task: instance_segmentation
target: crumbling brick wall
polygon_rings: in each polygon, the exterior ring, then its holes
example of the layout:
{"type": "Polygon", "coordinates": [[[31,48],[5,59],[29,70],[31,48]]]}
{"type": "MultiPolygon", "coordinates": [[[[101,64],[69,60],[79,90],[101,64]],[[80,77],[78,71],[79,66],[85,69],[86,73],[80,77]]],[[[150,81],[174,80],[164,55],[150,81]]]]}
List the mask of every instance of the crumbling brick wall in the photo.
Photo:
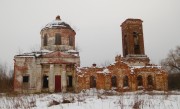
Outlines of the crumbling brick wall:
{"type": "Polygon", "coordinates": [[[146,90],[166,90],[168,89],[167,82],[167,72],[156,66],[150,65],[152,66],[142,66],[138,68],[132,68],[123,62],[119,61],[112,65],[111,65],[106,68],[88,67],[90,68],[82,68],[77,71],[77,77],[78,83],[77,81],[78,88],[78,92],[84,89],[89,89],[91,84],[90,77],[92,76],[96,77],[96,86],[95,88],[99,89],[110,90],[112,87],[112,77],[115,76],[116,76],[116,84],[115,90],[120,91],[127,91],[146,90]],[[141,76],[142,78],[142,86],[138,86],[138,76],[141,76]],[[125,83],[125,77],[128,78],[128,83],[125,83]],[[104,72],[105,69],[108,69],[108,72],[104,72]],[[150,80],[148,79],[150,76],[150,80]]]}

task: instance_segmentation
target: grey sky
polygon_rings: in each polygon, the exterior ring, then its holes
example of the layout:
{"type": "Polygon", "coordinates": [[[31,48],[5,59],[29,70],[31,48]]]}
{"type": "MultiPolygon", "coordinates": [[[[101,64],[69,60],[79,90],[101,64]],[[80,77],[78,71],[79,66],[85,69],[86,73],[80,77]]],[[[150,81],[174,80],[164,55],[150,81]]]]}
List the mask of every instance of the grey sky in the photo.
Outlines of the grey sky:
{"type": "Polygon", "coordinates": [[[139,18],[143,20],[143,25],[145,46],[145,50],[146,54],[151,58],[151,62],[158,64],[160,60],[166,56],[169,50],[174,48],[178,45],[180,45],[180,5],[179,7],[180,1],[178,0],[0,0],[0,44],[0,62],[2,63],[7,62],[12,68],[13,64],[13,56],[17,54],[20,49],[24,52],[30,51],[30,49],[40,45],[40,31],[43,26],[55,19],[56,15],[60,15],[62,20],[68,23],[75,29],[76,33],[76,44],[80,47],[81,65],[84,66],[89,66],[94,62],[100,65],[106,61],[113,62],[114,58],[117,54],[122,54],[122,50],[121,31],[120,25],[125,19],[130,18],[139,18]]]}

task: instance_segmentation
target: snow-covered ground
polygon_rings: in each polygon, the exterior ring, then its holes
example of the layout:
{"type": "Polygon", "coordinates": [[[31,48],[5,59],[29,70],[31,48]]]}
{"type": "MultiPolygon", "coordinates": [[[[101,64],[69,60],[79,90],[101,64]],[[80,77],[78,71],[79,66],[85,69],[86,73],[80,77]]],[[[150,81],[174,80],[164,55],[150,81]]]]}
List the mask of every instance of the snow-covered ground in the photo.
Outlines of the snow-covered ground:
{"type": "Polygon", "coordinates": [[[180,92],[176,91],[172,92],[162,92],[157,91],[147,92],[142,91],[134,92],[130,92],[118,93],[114,91],[107,91],[91,89],[91,90],[82,91],[82,92],[77,94],[71,93],[63,93],[43,94],[36,94],[22,95],[18,95],[14,97],[9,97],[1,94],[0,97],[0,109],[134,109],[180,109],[180,92]]]}

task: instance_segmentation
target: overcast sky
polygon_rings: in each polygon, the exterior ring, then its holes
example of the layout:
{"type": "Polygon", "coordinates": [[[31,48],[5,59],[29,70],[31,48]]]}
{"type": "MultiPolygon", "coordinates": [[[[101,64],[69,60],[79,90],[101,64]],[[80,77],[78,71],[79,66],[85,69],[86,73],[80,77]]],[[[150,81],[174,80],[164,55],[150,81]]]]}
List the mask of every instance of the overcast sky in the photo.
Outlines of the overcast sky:
{"type": "Polygon", "coordinates": [[[100,65],[106,62],[114,62],[114,57],[118,54],[122,54],[122,49],[121,30],[120,26],[122,22],[128,18],[138,18],[143,20],[143,27],[145,46],[145,52],[150,58],[152,63],[159,64],[160,60],[166,57],[170,49],[174,49],[178,45],[180,45],[180,0],[0,0],[0,63],[6,63],[12,67],[13,67],[13,58],[19,51],[24,52],[28,52],[35,47],[40,46],[40,31],[43,26],[55,19],[56,15],[60,15],[62,20],[68,23],[75,29],[76,33],[76,44],[80,48],[80,52],[81,66],[91,66],[92,63],[96,63],[100,65]]]}

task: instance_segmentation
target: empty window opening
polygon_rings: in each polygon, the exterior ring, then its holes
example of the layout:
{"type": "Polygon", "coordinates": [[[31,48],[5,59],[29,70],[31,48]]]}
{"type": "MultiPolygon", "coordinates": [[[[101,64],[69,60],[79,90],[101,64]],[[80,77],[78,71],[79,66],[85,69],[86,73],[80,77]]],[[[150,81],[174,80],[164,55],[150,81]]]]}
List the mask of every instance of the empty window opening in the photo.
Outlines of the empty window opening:
{"type": "Polygon", "coordinates": [[[133,32],[134,44],[134,53],[136,54],[140,54],[140,49],[139,40],[139,36],[137,32],[133,32]]]}
{"type": "Polygon", "coordinates": [[[148,82],[148,85],[153,85],[153,80],[151,75],[150,74],[147,78],[148,82]]]}
{"type": "Polygon", "coordinates": [[[29,81],[29,76],[23,76],[23,83],[28,83],[29,81]]]}
{"type": "Polygon", "coordinates": [[[73,46],[73,36],[69,36],[69,45],[72,46],[73,46]]]}
{"type": "Polygon", "coordinates": [[[55,36],[55,45],[61,45],[61,35],[58,33],[56,33],[55,36]]]}
{"type": "Polygon", "coordinates": [[[48,76],[43,76],[43,88],[48,88],[48,76]]]}
{"type": "Polygon", "coordinates": [[[128,76],[124,76],[123,81],[123,87],[128,87],[129,85],[128,80],[128,76]]]}
{"type": "Polygon", "coordinates": [[[43,41],[44,46],[47,46],[47,37],[48,39],[47,34],[45,34],[44,37],[44,43],[43,41]]]}
{"type": "Polygon", "coordinates": [[[111,79],[112,87],[117,87],[117,80],[116,76],[113,76],[111,79]]]}
{"type": "Polygon", "coordinates": [[[139,86],[143,86],[143,80],[141,75],[140,74],[137,78],[137,85],[139,86]]]}
{"type": "Polygon", "coordinates": [[[68,87],[72,87],[73,85],[73,80],[72,76],[68,76],[68,81],[67,82],[68,84],[67,85],[68,87]]]}
{"type": "Polygon", "coordinates": [[[91,76],[90,79],[90,88],[96,88],[96,78],[93,76],[91,76]]]}

